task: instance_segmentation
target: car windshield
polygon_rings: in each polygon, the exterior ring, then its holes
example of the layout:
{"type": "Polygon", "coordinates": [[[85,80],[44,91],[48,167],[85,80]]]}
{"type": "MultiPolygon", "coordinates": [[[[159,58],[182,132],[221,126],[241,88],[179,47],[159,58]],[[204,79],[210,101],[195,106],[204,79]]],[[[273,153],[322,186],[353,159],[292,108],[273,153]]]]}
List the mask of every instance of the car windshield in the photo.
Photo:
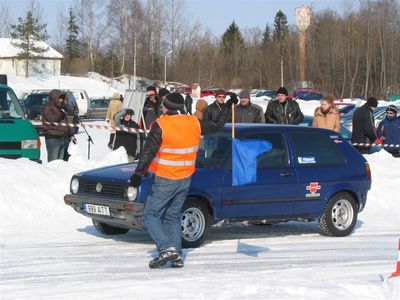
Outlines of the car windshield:
{"type": "Polygon", "coordinates": [[[25,113],[18,100],[18,99],[14,93],[11,89],[5,89],[1,88],[0,91],[0,119],[11,118],[23,118],[25,113]]]}
{"type": "Polygon", "coordinates": [[[231,150],[231,134],[224,132],[219,132],[219,133],[211,135],[202,136],[196,162],[199,167],[203,167],[208,168],[217,166],[222,167],[226,162],[230,156],[231,150]]]}

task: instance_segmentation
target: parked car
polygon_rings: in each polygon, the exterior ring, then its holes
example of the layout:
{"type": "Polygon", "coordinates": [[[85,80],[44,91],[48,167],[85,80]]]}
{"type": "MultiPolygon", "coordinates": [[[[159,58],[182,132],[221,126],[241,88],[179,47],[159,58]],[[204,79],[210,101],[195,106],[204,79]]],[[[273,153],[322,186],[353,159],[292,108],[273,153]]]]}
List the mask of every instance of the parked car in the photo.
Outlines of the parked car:
{"type": "Polygon", "coordinates": [[[260,98],[264,100],[268,101],[272,99],[276,98],[276,91],[272,90],[263,90],[256,93],[255,98],[260,98]]]}
{"type": "Polygon", "coordinates": [[[342,118],[346,116],[347,114],[351,112],[351,114],[356,107],[355,104],[343,104],[339,106],[338,109],[340,113],[340,117],[342,118]]]}
{"type": "Polygon", "coordinates": [[[91,98],[90,101],[90,106],[87,113],[87,118],[90,119],[105,119],[107,114],[108,107],[111,100],[111,98],[91,98]]]}
{"type": "MultiPolygon", "coordinates": [[[[352,132],[345,127],[341,126],[339,133],[343,138],[345,140],[351,143],[352,133],[352,132]]],[[[305,115],[303,121],[298,125],[303,126],[310,126],[311,128],[313,121],[313,116],[305,115]]]]}
{"type": "MultiPolygon", "coordinates": [[[[200,246],[206,239],[210,226],[222,220],[266,220],[270,222],[280,222],[292,220],[319,221],[321,233],[331,236],[346,236],[352,232],[356,224],[358,212],[362,211],[366,203],[368,190],[371,186],[371,175],[368,163],[363,156],[340,136],[329,130],[308,127],[260,124],[239,124],[235,126],[236,138],[243,140],[250,139],[260,139],[269,141],[272,145],[272,150],[266,152],[257,157],[257,178],[255,183],[232,187],[231,124],[227,124],[221,132],[202,137],[196,163],[196,170],[192,177],[191,186],[182,210],[182,237],[183,247],[190,248],[200,246]]],[[[123,234],[132,229],[145,229],[141,219],[146,197],[150,190],[153,174],[145,176],[139,189],[129,186],[129,179],[135,168],[135,164],[122,164],[86,171],[73,175],[70,184],[70,194],[64,195],[64,202],[77,212],[91,218],[96,229],[103,234],[123,234]]]]}
{"type": "Polygon", "coordinates": [[[7,85],[6,76],[1,76],[0,89],[0,157],[12,159],[23,158],[27,158],[34,161],[40,162],[40,150],[41,144],[38,134],[29,120],[25,119],[25,112],[13,90],[7,85]]]}
{"type": "MultiPolygon", "coordinates": [[[[386,110],[387,106],[379,106],[373,111],[373,115],[375,122],[375,127],[377,127],[382,120],[386,117],[386,110]]],[[[355,108],[354,110],[345,115],[341,120],[341,125],[345,127],[349,130],[352,131],[352,119],[355,108]]],[[[400,116],[400,106],[397,106],[398,111],[397,116],[400,116]]]]}
{"type": "MultiPolygon", "coordinates": [[[[44,89],[40,90],[34,90],[28,91],[23,93],[20,100],[25,107],[32,107],[32,111],[30,114],[30,119],[35,119],[40,113],[41,109],[47,102],[46,95],[48,96],[51,90],[48,89],[44,89]]],[[[67,94],[67,99],[72,102],[76,105],[76,111],[80,117],[86,117],[89,104],[89,98],[85,90],[69,89],[62,89],[61,91],[67,94]]]]}
{"type": "Polygon", "coordinates": [[[293,99],[306,100],[306,101],[313,100],[320,100],[324,98],[323,94],[319,91],[311,89],[301,89],[293,91],[292,96],[293,99]]]}
{"type": "Polygon", "coordinates": [[[185,95],[190,95],[192,92],[192,88],[189,86],[180,86],[179,88],[178,86],[177,92],[185,95]]]}
{"type": "Polygon", "coordinates": [[[215,92],[217,91],[214,90],[202,89],[200,95],[201,98],[211,96],[215,96],[215,92]]]}

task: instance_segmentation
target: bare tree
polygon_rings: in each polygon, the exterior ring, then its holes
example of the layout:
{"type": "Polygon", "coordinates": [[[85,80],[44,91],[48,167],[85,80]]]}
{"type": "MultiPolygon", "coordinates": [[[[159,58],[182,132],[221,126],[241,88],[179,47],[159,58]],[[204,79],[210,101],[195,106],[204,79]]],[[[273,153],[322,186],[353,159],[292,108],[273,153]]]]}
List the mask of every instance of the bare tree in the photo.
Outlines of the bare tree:
{"type": "Polygon", "coordinates": [[[11,13],[10,9],[7,2],[3,1],[1,1],[0,4],[0,37],[10,37],[11,27],[12,20],[11,13]]]}

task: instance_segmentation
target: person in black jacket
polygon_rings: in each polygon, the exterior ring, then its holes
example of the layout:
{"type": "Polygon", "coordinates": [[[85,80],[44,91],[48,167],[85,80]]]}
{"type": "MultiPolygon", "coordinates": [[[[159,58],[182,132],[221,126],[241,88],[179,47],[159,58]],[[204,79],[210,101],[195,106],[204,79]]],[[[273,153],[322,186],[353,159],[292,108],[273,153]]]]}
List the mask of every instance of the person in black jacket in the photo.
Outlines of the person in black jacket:
{"type": "Polygon", "coordinates": [[[265,122],[275,124],[287,124],[298,125],[303,121],[304,117],[297,102],[289,98],[288,97],[288,92],[286,88],[280,87],[277,91],[277,99],[269,101],[265,114],[265,122]]]}
{"type": "Polygon", "coordinates": [[[149,129],[154,121],[162,114],[162,102],[160,98],[158,97],[156,88],[153,86],[149,86],[148,88],[147,86],[147,91],[146,96],[147,94],[143,108],[143,115],[145,123],[146,129],[149,129]]]}
{"type": "Polygon", "coordinates": [[[185,109],[187,114],[193,115],[192,114],[192,107],[193,101],[192,97],[188,94],[189,95],[186,95],[184,103],[185,109]]]}
{"type": "MultiPolygon", "coordinates": [[[[219,114],[223,109],[225,105],[225,101],[226,95],[225,90],[221,89],[218,89],[215,95],[215,99],[216,99],[212,104],[208,105],[203,114],[203,120],[216,121],[217,118],[219,114]]],[[[238,101],[237,97],[235,93],[230,93],[230,99],[234,99],[232,100],[237,103],[238,101]]],[[[228,122],[232,121],[230,115],[227,121],[228,122]]]]}
{"type": "Polygon", "coordinates": [[[126,150],[128,157],[128,162],[133,162],[135,159],[140,149],[140,135],[138,130],[139,128],[138,124],[132,120],[132,115],[134,115],[134,111],[131,109],[123,109],[115,115],[115,123],[117,128],[118,126],[121,130],[116,131],[116,135],[113,149],[117,149],[122,146],[126,150]],[[128,129],[129,131],[125,131],[122,129],[128,129]],[[132,129],[137,132],[132,132],[132,129]]]}
{"type": "MultiPolygon", "coordinates": [[[[373,143],[378,137],[375,131],[373,112],[378,106],[378,102],[376,98],[370,97],[364,105],[356,109],[353,115],[352,120],[352,129],[353,127],[352,136],[352,143],[363,143],[361,144],[369,143],[373,143]]],[[[355,146],[355,147],[360,153],[364,154],[368,154],[370,150],[371,146],[359,145],[355,146]]]]}
{"type": "Polygon", "coordinates": [[[258,108],[253,106],[250,100],[250,92],[247,90],[243,90],[240,94],[239,99],[240,97],[240,102],[241,103],[236,106],[235,107],[235,123],[261,123],[262,121],[262,112],[263,111],[258,108]]]}
{"type": "Polygon", "coordinates": [[[184,108],[184,97],[179,93],[170,93],[164,101],[163,111],[164,115],[154,122],[145,143],[134,173],[130,179],[131,186],[136,187],[140,186],[142,178],[150,167],[154,174],[152,186],[146,200],[142,219],[149,234],[155,242],[159,255],[148,263],[150,268],[159,268],[171,260],[173,268],[183,267],[183,262],[181,256],[181,210],[190,187],[191,176],[195,170],[196,155],[200,136],[217,132],[224,126],[229,115],[234,100],[230,99],[222,109],[215,122],[208,120],[198,120],[194,115],[182,115],[181,112],[184,108]],[[187,145],[185,141],[190,141],[191,144],[187,145]],[[182,144],[187,146],[182,148],[182,144]]]}

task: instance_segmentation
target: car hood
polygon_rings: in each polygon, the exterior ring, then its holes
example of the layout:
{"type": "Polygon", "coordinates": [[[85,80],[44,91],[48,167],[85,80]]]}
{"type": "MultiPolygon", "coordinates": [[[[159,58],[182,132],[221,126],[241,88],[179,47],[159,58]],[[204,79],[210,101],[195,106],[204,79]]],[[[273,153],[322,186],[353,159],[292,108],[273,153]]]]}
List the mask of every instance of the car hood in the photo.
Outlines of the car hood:
{"type": "Polygon", "coordinates": [[[85,177],[85,179],[93,180],[118,182],[125,183],[128,181],[135,170],[137,164],[129,163],[125,163],[127,164],[122,164],[104,167],[86,171],[76,174],[76,176],[85,177]]]}

